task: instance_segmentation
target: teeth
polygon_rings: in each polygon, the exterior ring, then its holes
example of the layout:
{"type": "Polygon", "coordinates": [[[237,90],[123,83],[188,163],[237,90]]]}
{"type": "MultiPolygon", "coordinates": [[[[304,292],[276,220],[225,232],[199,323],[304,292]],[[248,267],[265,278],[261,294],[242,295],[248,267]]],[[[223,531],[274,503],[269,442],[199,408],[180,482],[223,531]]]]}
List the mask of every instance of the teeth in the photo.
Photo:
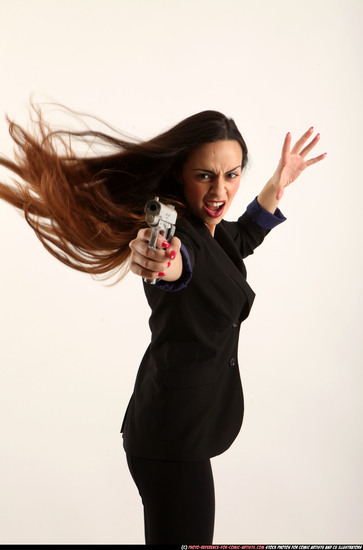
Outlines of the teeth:
{"type": "Polygon", "coordinates": [[[224,203],[224,201],[220,202],[212,201],[207,201],[206,204],[210,206],[217,207],[219,207],[223,205],[224,203]]]}

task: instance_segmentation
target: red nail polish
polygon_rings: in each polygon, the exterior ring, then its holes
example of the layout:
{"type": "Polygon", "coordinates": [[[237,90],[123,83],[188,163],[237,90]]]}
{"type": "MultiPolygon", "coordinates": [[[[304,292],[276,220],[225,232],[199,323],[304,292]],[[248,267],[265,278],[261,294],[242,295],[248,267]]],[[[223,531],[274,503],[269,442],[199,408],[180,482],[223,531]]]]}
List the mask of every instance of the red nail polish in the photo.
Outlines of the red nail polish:
{"type": "Polygon", "coordinates": [[[157,276],[161,277],[165,276],[165,273],[161,272],[157,274],[159,275],[157,276]]]}
{"type": "Polygon", "coordinates": [[[164,248],[168,248],[170,247],[170,243],[166,241],[163,241],[162,243],[162,247],[164,248]]]}
{"type": "Polygon", "coordinates": [[[174,251],[171,251],[170,254],[170,259],[173,260],[174,260],[176,255],[174,251]]]}
{"type": "Polygon", "coordinates": [[[168,261],[167,268],[169,268],[171,264],[170,261],[169,263],[168,261]]]}

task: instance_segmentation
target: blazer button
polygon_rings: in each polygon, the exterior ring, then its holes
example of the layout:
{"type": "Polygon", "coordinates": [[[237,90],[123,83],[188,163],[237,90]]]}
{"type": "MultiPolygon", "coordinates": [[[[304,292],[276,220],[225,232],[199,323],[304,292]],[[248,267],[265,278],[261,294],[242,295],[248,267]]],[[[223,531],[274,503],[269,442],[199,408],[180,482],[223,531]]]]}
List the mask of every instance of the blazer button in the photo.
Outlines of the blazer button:
{"type": "Polygon", "coordinates": [[[238,326],[238,323],[236,322],[234,323],[233,323],[232,327],[235,328],[239,327],[238,326]]]}
{"type": "Polygon", "coordinates": [[[230,366],[233,367],[237,364],[237,362],[236,358],[231,358],[229,362],[230,366]]]}

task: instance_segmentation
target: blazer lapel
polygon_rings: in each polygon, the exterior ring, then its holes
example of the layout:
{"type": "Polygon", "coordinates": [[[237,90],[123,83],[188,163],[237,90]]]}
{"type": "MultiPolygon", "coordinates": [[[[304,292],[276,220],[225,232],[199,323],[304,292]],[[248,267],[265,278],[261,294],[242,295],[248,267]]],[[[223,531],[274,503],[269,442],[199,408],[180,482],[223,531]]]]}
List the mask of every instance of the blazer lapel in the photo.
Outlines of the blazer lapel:
{"type": "Polygon", "coordinates": [[[218,242],[219,247],[224,253],[225,259],[224,266],[229,276],[241,287],[247,298],[250,307],[251,307],[255,297],[255,293],[246,281],[247,272],[244,263],[238,250],[230,236],[221,224],[217,224],[215,231],[214,239],[216,246],[218,242]]]}
{"type": "Polygon", "coordinates": [[[242,272],[246,278],[246,269],[243,262],[238,250],[233,241],[227,232],[221,224],[218,224],[216,228],[214,237],[215,239],[223,249],[235,265],[240,273],[242,272]]]}
{"type": "MultiPolygon", "coordinates": [[[[238,249],[235,245],[232,239],[221,223],[216,226],[215,233],[213,238],[207,226],[198,218],[193,216],[193,226],[203,240],[207,240],[208,244],[211,248],[215,257],[220,263],[228,276],[232,278],[235,283],[239,286],[246,296],[248,304],[248,312],[252,305],[255,297],[255,293],[246,281],[247,272],[245,266],[238,249]]],[[[245,311],[240,314],[243,319],[247,316],[245,311]]]]}

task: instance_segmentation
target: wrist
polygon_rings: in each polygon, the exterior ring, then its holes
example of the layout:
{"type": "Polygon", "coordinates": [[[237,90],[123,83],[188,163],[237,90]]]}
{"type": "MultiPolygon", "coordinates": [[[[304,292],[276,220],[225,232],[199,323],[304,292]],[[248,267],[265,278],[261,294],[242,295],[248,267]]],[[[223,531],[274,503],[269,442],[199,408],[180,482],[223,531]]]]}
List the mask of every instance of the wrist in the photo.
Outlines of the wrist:
{"type": "Polygon", "coordinates": [[[266,184],[258,196],[257,195],[257,200],[261,207],[273,214],[276,210],[278,206],[280,201],[276,199],[277,191],[277,187],[272,177],[266,184]]]}

